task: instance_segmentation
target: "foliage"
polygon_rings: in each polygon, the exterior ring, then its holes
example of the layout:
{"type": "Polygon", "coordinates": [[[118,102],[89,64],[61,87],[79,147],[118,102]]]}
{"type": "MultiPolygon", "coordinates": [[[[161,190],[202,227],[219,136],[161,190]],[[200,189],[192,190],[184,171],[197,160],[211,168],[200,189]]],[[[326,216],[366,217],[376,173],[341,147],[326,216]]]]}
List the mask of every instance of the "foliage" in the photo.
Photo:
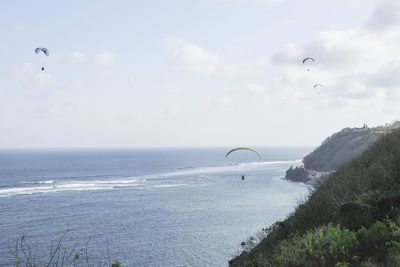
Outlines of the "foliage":
{"type": "Polygon", "coordinates": [[[274,263],[279,266],[303,266],[307,265],[316,266],[343,266],[346,262],[351,260],[351,257],[358,244],[357,238],[355,233],[347,229],[342,229],[338,226],[334,226],[330,224],[328,226],[322,227],[314,231],[309,231],[304,235],[295,237],[281,242],[274,254],[275,254],[274,263]]]}
{"type": "Polygon", "coordinates": [[[372,219],[373,214],[372,207],[368,205],[361,203],[353,202],[349,202],[342,205],[338,211],[336,221],[341,224],[341,225],[350,229],[358,229],[369,225],[372,219]]]}
{"type": "Polygon", "coordinates": [[[250,263],[256,266],[267,266],[272,264],[274,260],[279,260],[280,255],[286,255],[285,258],[303,259],[304,264],[290,265],[282,264],[282,266],[310,266],[319,260],[328,258],[338,266],[353,265],[357,262],[361,266],[380,266],[385,265],[400,266],[399,261],[400,250],[398,246],[398,225],[397,221],[400,217],[400,130],[396,129],[385,135],[360,156],[340,168],[332,174],[302,202],[298,206],[295,211],[286,220],[277,223],[270,227],[267,236],[253,250],[230,261],[230,266],[243,266],[250,263]],[[333,238],[339,229],[349,235],[356,234],[358,245],[356,251],[349,248],[337,254],[325,254],[323,242],[317,238],[319,231],[327,231],[328,228],[332,231],[328,244],[330,248],[339,241],[333,238]],[[308,255],[309,251],[304,248],[300,250],[299,244],[304,244],[305,240],[311,240],[313,254],[308,255]],[[261,255],[264,264],[258,263],[261,255]]]}
{"type": "Polygon", "coordinates": [[[122,266],[120,262],[118,260],[114,262],[111,266],[112,267],[121,267],[122,266]]]}
{"type": "Polygon", "coordinates": [[[107,259],[103,259],[99,258],[95,260],[91,260],[89,256],[88,249],[90,238],[87,241],[83,248],[78,248],[78,244],[72,247],[63,247],[63,240],[66,234],[65,231],[55,243],[50,246],[48,259],[43,255],[37,255],[37,245],[29,243],[29,237],[28,233],[23,233],[21,237],[16,240],[13,250],[11,251],[13,258],[13,263],[9,266],[20,267],[40,267],[44,266],[49,267],[88,267],[92,266],[105,267],[122,267],[121,263],[118,260],[111,264],[108,246],[108,241],[107,244],[107,259]]]}
{"type": "Polygon", "coordinates": [[[384,262],[388,255],[393,252],[400,252],[400,229],[397,224],[390,220],[386,220],[382,222],[380,221],[375,222],[367,229],[363,228],[358,231],[357,236],[360,241],[360,245],[358,250],[358,254],[366,258],[370,258],[378,262],[384,262]]]}

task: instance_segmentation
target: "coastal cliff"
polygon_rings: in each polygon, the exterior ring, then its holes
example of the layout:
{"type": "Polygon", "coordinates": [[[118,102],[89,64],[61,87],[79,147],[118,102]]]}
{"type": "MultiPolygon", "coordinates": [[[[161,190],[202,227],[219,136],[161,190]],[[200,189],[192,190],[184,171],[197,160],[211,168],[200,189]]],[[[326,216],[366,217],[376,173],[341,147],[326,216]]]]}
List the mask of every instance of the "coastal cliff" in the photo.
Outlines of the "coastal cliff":
{"type": "Polygon", "coordinates": [[[239,255],[229,262],[230,266],[383,266],[400,266],[400,130],[392,125],[385,128],[379,138],[359,156],[337,168],[335,172],[327,175],[322,183],[309,194],[285,220],[277,222],[261,231],[259,235],[263,237],[258,243],[251,247],[245,248],[239,255]]]}
{"type": "Polygon", "coordinates": [[[377,127],[371,128],[365,125],[361,128],[346,128],[336,133],[324,140],[320,146],[303,158],[303,164],[299,166],[291,166],[286,172],[285,179],[297,182],[301,182],[313,184],[319,183],[327,175],[335,171],[341,166],[351,161],[359,156],[376,142],[380,137],[394,129],[400,127],[400,122],[395,122],[395,123],[377,127]]]}

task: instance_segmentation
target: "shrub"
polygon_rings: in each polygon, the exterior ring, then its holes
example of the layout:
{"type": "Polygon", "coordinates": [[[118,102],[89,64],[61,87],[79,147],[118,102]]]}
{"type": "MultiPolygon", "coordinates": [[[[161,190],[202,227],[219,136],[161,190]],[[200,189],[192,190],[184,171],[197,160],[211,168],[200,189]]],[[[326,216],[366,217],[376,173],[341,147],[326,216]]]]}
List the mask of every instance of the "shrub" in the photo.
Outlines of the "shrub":
{"type": "Polygon", "coordinates": [[[121,267],[121,264],[118,260],[114,262],[111,266],[112,267],[121,267]]]}
{"type": "Polygon", "coordinates": [[[282,241],[279,245],[275,253],[275,263],[279,266],[336,266],[346,266],[347,262],[351,260],[351,256],[357,247],[358,243],[355,233],[347,229],[343,229],[338,226],[334,226],[330,224],[314,231],[310,231],[300,237],[299,235],[287,240],[282,241]]]}
{"type": "Polygon", "coordinates": [[[343,204],[340,209],[338,213],[337,218],[338,223],[343,226],[347,228],[355,230],[360,228],[364,226],[365,227],[369,225],[372,220],[372,210],[370,206],[365,204],[360,204],[356,202],[348,202],[350,203],[343,204]]]}
{"type": "Polygon", "coordinates": [[[48,257],[41,255],[37,255],[37,251],[38,247],[37,244],[32,244],[29,240],[28,233],[23,233],[21,237],[16,240],[14,248],[10,251],[13,257],[13,263],[8,266],[21,267],[39,267],[43,266],[52,267],[79,267],[83,266],[90,267],[88,266],[109,267],[122,267],[121,263],[117,260],[111,264],[107,240],[107,259],[101,257],[94,260],[91,260],[88,254],[90,238],[87,241],[84,247],[80,248],[76,245],[71,248],[63,245],[63,240],[67,232],[64,232],[56,242],[50,246],[48,257]]]}
{"type": "Polygon", "coordinates": [[[400,217],[400,160],[400,128],[384,136],[358,158],[341,167],[327,178],[324,183],[314,190],[307,200],[301,203],[289,217],[278,225],[274,226],[263,241],[250,252],[230,262],[234,266],[241,266],[241,262],[250,261],[256,254],[260,254],[269,261],[284,261],[284,254],[294,267],[302,264],[296,264],[295,258],[307,266],[318,261],[323,257],[324,262],[331,256],[338,263],[358,262],[368,266],[381,266],[389,263],[389,259],[394,262],[397,257],[398,232],[396,227],[387,223],[374,223],[375,220],[383,220],[387,218],[395,220],[400,217]],[[334,222],[347,226],[355,230],[362,226],[366,227],[359,231],[358,236],[360,243],[358,253],[347,259],[339,249],[339,255],[327,253],[323,246],[319,246],[323,243],[334,250],[335,239],[328,239],[328,243],[317,242],[316,233],[312,234],[312,229],[317,229],[334,222]],[[312,235],[311,240],[314,258],[308,256],[303,259],[306,235],[312,235]],[[378,254],[373,260],[368,259],[374,254],[378,254]],[[373,251],[372,247],[376,247],[379,251],[373,251]],[[352,214],[354,210],[358,214],[352,214]],[[344,257],[343,261],[340,257],[344,257]]]}
{"type": "Polygon", "coordinates": [[[365,258],[371,258],[378,262],[385,262],[389,255],[393,258],[396,251],[400,251],[400,227],[390,220],[386,220],[382,222],[378,221],[372,224],[368,229],[364,228],[360,229],[357,233],[357,236],[360,243],[358,249],[358,253],[365,258]]]}

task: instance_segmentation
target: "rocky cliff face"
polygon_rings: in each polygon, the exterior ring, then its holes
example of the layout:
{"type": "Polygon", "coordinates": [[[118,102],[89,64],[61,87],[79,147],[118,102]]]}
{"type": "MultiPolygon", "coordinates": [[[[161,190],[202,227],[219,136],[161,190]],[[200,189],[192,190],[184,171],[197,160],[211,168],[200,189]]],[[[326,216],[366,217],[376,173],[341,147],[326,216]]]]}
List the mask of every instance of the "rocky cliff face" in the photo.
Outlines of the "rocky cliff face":
{"type": "Polygon", "coordinates": [[[357,157],[365,151],[383,135],[389,132],[393,129],[400,127],[400,121],[392,124],[371,128],[365,126],[361,128],[346,128],[336,133],[329,137],[317,148],[312,152],[304,157],[302,166],[292,167],[286,172],[286,179],[299,182],[318,182],[324,174],[333,172],[339,167],[357,157]]]}

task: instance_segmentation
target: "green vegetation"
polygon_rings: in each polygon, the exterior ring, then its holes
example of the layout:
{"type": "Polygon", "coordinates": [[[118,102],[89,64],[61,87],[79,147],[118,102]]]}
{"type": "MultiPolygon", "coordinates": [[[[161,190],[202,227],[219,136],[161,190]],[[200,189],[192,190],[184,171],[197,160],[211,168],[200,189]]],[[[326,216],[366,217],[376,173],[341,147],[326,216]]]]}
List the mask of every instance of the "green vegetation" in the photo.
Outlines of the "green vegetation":
{"type": "Polygon", "coordinates": [[[111,260],[107,240],[107,257],[102,258],[100,257],[94,257],[97,259],[92,259],[89,255],[89,248],[90,237],[85,245],[81,248],[77,245],[70,247],[63,246],[63,240],[66,233],[62,234],[60,238],[55,242],[51,244],[47,257],[43,255],[38,255],[38,245],[29,243],[29,237],[27,233],[23,233],[21,237],[16,240],[13,247],[9,247],[13,257],[13,262],[8,266],[21,267],[40,267],[44,266],[51,267],[90,267],[94,266],[103,267],[122,267],[122,264],[116,259],[113,263],[111,260]]]}
{"type": "Polygon", "coordinates": [[[322,227],[314,231],[309,231],[305,234],[301,236],[294,236],[287,240],[282,241],[277,247],[273,261],[278,265],[283,266],[302,266],[311,265],[316,266],[329,265],[333,265],[337,263],[343,263],[351,260],[351,256],[354,252],[358,244],[358,241],[355,233],[349,230],[340,228],[340,227],[329,224],[328,226],[322,227]]]}
{"type": "Polygon", "coordinates": [[[266,237],[250,251],[245,251],[230,262],[230,266],[400,266],[400,129],[384,135],[360,156],[349,163],[341,167],[327,178],[319,187],[315,189],[305,201],[301,202],[294,212],[284,221],[276,223],[267,229],[266,237]]]}

